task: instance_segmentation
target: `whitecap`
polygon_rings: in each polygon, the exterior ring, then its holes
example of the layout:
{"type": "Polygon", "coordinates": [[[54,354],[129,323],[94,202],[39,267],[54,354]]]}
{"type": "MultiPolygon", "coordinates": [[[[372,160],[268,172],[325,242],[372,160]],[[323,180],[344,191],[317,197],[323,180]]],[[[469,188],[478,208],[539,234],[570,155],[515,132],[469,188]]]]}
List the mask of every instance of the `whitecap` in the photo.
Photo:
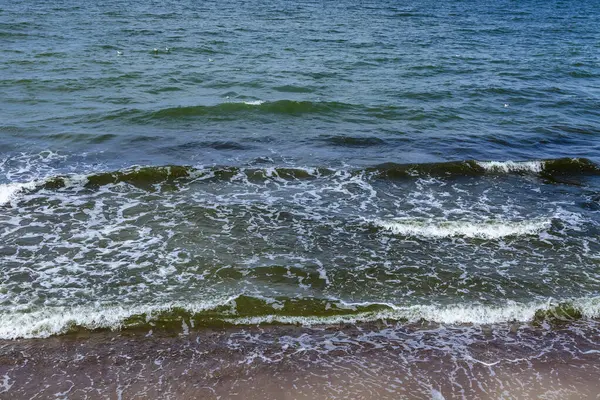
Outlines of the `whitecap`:
{"type": "Polygon", "coordinates": [[[14,183],[0,184],[0,206],[8,204],[9,202],[18,197],[19,194],[26,190],[33,190],[38,184],[34,181],[23,183],[14,183]]]}
{"type": "MultiPolygon", "coordinates": [[[[353,314],[322,316],[295,316],[276,314],[247,317],[224,317],[224,321],[239,325],[252,325],[269,323],[296,324],[305,326],[326,325],[344,323],[352,324],[386,319],[413,322],[417,322],[422,320],[445,324],[470,324],[485,325],[512,322],[531,322],[539,311],[551,311],[561,303],[567,303],[587,318],[600,318],[600,297],[587,298],[569,299],[560,302],[552,299],[526,303],[511,301],[496,305],[480,304],[422,305],[397,306],[393,304],[372,302],[354,303],[333,300],[340,309],[355,310],[365,306],[376,305],[385,306],[384,310],[361,312],[353,314]]],[[[155,315],[177,308],[183,309],[193,314],[213,309],[219,306],[229,304],[235,309],[236,296],[214,299],[198,303],[171,303],[124,306],[91,306],[46,308],[28,313],[16,312],[0,314],[0,339],[41,338],[64,333],[74,326],[90,329],[108,328],[116,330],[122,328],[126,320],[135,315],[146,315],[147,321],[151,321],[155,315]]],[[[280,307],[275,306],[274,311],[280,307]]]]}
{"type": "Polygon", "coordinates": [[[252,105],[256,106],[264,104],[265,102],[261,100],[254,100],[252,101],[245,101],[244,104],[248,105],[252,105]]]}
{"type": "Polygon", "coordinates": [[[373,223],[379,227],[398,235],[434,238],[460,237],[490,239],[496,239],[508,236],[512,236],[535,235],[551,227],[551,220],[511,221],[489,221],[485,222],[465,221],[445,221],[425,220],[395,219],[393,220],[377,220],[373,223]]]}
{"type": "Polygon", "coordinates": [[[482,168],[487,171],[492,172],[501,172],[505,173],[514,172],[519,172],[540,173],[544,168],[544,161],[535,160],[533,161],[477,161],[476,163],[482,168]]]}

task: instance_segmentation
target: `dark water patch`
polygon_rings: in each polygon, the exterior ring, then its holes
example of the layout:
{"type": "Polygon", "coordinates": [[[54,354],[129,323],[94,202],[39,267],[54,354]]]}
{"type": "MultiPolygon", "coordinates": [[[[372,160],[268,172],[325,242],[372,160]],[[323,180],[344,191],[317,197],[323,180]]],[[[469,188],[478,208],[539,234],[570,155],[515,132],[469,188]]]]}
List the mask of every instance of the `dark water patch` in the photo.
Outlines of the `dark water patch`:
{"type": "Polygon", "coordinates": [[[33,129],[12,125],[0,125],[0,132],[3,133],[10,135],[14,135],[16,136],[23,135],[29,133],[36,132],[37,130],[38,129],[33,129]]]}
{"type": "MultiPolygon", "coordinates": [[[[261,88],[265,86],[264,83],[258,80],[242,81],[221,80],[219,81],[215,81],[202,85],[206,88],[219,89],[226,89],[238,87],[255,88],[261,88]]],[[[203,78],[196,80],[200,83],[204,81],[205,77],[201,77],[203,78]]]]}
{"type": "Polygon", "coordinates": [[[218,150],[246,150],[252,147],[237,142],[231,141],[215,141],[211,142],[205,142],[201,143],[202,146],[212,148],[218,150]]]}
{"type": "Polygon", "coordinates": [[[590,78],[588,79],[595,78],[599,78],[600,74],[587,70],[576,70],[574,71],[570,71],[569,70],[568,75],[573,78],[581,79],[590,78]]]}
{"type": "Polygon", "coordinates": [[[67,56],[67,53],[61,52],[41,52],[43,53],[39,53],[34,56],[36,58],[51,58],[49,57],[56,58],[63,58],[67,56]]]}
{"type": "Polygon", "coordinates": [[[304,74],[314,79],[317,80],[324,80],[335,77],[336,76],[336,72],[329,72],[323,71],[321,72],[308,72],[304,74]]]}
{"type": "Polygon", "coordinates": [[[123,142],[133,144],[138,143],[142,144],[144,143],[148,143],[165,140],[164,139],[164,137],[159,135],[132,135],[122,139],[125,141],[123,142]]]}
{"type": "Polygon", "coordinates": [[[590,174],[592,175],[596,175],[600,174],[600,167],[590,160],[583,158],[561,158],[563,159],[550,160],[544,161],[543,173],[552,176],[574,176],[590,174]]]}
{"type": "Polygon", "coordinates": [[[20,32],[8,31],[0,31],[0,38],[10,39],[12,38],[16,38],[21,39],[30,36],[30,34],[20,32]]]}
{"type": "Polygon", "coordinates": [[[387,144],[385,141],[379,138],[375,137],[354,137],[350,136],[338,135],[324,138],[323,141],[333,146],[352,147],[360,147],[379,146],[387,144]]]}
{"type": "Polygon", "coordinates": [[[555,131],[563,132],[569,134],[592,135],[596,135],[600,136],[600,127],[592,125],[575,126],[569,125],[553,125],[548,128],[555,131]]]}
{"type": "Polygon", "coordinates": [[[440,91],[430,91],[426,92],[406,92],[401,94],[402,97],[406,99],[418,100],[427,101],[438,100],[449,99],[453,97],[452,93],[448,91],[438,92],[440,91]]]}
{"type": "Polygon", "coordinates": [[[193,141],[180,144],[173,146],[169,146],[161,150],[170,152],[176,155],[179,154],[183,154],[187,152],[196,152],[202,149],[212,149],[226,151],[242,151],[251,149],[254,147],[235,141],[218,141],[193,141]]]}
{"type": "Polygon", "coordinates": [[[155,31],[154,31],[150,29],[139,29],[125,28],[121,30],[123,31],[122,32],[132,36],[149,36],[151,37],[163,32],[155,31]]]}
{"type": "Polygon", "coordinates": [[[419,12],[399,12],[390,16],[390,18],[412,18],[417,17],[421,18],[424,17],[433,17],[433,15],[419,12]]]}
{"type": "Polygon", "coordinates": [[[279,86],[272,88],[275,90],[279,92],[303,93],[311,93],[315,90],[309,87],[299,86],[289,85],[285,85],[283,86],[279,86]]]}
{"type": "Polygon", "coordinates": [[[152,94],[157,94],[171,92],[183,91],[184,89],[180,87],[174,86],[167,86],[159,88],[148,90],[145,92],[152,94]]]}
{"type": "Polygon", "coordinates": [[[102,50],[113,50],[118,51],[116,50],[121,50],[121,48],[117,46],[109,44],[103,44],[98,46],[98,48],[102,50]]]}
{"type": "Polygon", "coordinates": [[[99,144],[111,141],[119,136],[115,134],[93,134],[81,133],[65,132],[63,133],[59,133],[47,135],[44,135],[44,137],[53,141],[60,142],[85,143],[99,144]]]}
{"type": "Polygon", "coordinates": [[[363,60],[353,63],[352,66],[354,68],[372,68],[377,66],[379,64],[376,62],[372,62],[363,60]]]}

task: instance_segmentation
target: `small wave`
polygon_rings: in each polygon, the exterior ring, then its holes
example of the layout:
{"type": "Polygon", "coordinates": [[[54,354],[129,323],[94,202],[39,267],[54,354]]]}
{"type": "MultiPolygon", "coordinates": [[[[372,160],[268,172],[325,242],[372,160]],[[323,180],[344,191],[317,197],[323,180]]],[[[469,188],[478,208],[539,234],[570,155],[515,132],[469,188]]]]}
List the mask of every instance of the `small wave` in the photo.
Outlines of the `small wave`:
{"type": "Polygon", "coordinates": [[[478,176],[488,174],[533,174],[548,178],[561,176],[596,175],[600,174],[600,167],[588,159],[582,158],[563,158],[559,159],[520,161],[478,161],[474,160],[443,162],[439,163],[407,164],[386,163],[366,169],[382,178],[396,179],[419,175],[443,176],[478,176]]]}
{"type": "Polygon", "coordinates": [[[551,227],[551,220],[524,221],[515,222],[505,221],[492,221],[484,222],[462,221],[444,221],[440,222],[428,220],[429,221],[407,220],[376,220],[374,225],[398,235],[434,238],[465,237],[467,238],[496,239],[509,236],[535,235],[551,227]]]}
{"type": "MultiPolygon", "coordinates": [[[[14,183],[0,184],[0,206],[5,205],[30,191],[36,191],[42,189],[53,190],[76,186],[88,188],[96,188],[113,184],[126,183],[141,189],[152,191],[157,190],[157,185],[168,184],[179,184],[184,185],[192,181],[197,182],[225,182],[241,178],[248,182],[263,182],[267,180],[284,181],[312,179],[333,174],[334,171],[324,168],[266,168],[218,167],[198,168],[172,165],[159,167],[149,166],[136,166],[116,171],[95,173],[87,175],[56,176],[22,183],[14,183]]],[[[218,149],[227,149],[236,148],[237,144],[214,142],[212,146],[218,149]]]]}
{"type": "MultiPolygon", "coordinates": [[[[186,166],[167,166],[163,167],[137,167],[111,172],[88,175],[85,185],[89,187],[93,187],[124,182],[142,188],[152,188],[155,184],[181,182],[192,180],[197,181],[228,181],[241,176],[250,181],[263,181],[269,179],[279,180],[277,179],[290,180],[314,178],[319,176],[331,174],[331,170],[314,168],[270,168],[264,169],[233,167],[221,167],[197,168],[186,166]]],[[[52,183],[60,187],[64,185],[64,177],[58,177],[47,182],[46,186],[52,183]]]]}
{"type": "Polygon", "coordinates": [[[201,303],[175,303],[155,305],[88,307],[70,307],[48,308],[26,313],[17,312],[0,314],[0,339],[41,338],[83,330],[109,329],[114,330],[149,329],[161,329],[172,330],[181,329],[183,324],[192,328],[234,325],[288,324],[308,326],[319,326],[343,323],[361,323],[382,320],[410,323],[422,321],[447,324],[470,324],[485,325],[515,322],[536,323],[547,321],[553,323],[563,323],[584,318],[600,318],[600,297],[574,299],[560,302],[550,300],[543,302],[519,303],[512,301],[499,305],[465,304],[443,305],[421,305],[399,306],[393,304],[372,302],[352,303],[331,299],[302,298],[298,299],[277,299],[240,295],[209,300],[201,303]]]}
{"type": "Polygon", "coordinates": [[[354,147],[361,147],[378,146],[383,145],[387,142],[379,138],[375,137],[355,137],[339,135],[324,138],[324,140],[331,145],[335,146],[354,147]]]}
{"type": "Polygon", "coordinates": [[[526,161],[522,162],[508,161],[503,162],[497,161],[489,161],[487,162],[478,162],[476,163],[486,171],[508,173],[513,172],[526,172],[539,173],[543,171],[545,162],[543,161],[526,161]]]}
{"type": "Polygon", "coordinates": [[[302,93],[311,93],[315,91],[313,88],[309,87],[290,85],[283,85],[285,86],[281,86],[273,87],[274,90],[281,92],[302,93]]]}
{"type": "Polygon", "coordinates": [[[260,100],[256,100],[252,101],[248,101],[244,102],[244,104],[249,105],[254,105],[258,106],[264,104],[264,101],[260,100]]]}
{"type": "MultiPolygon", "coordinates": [[[[156,166],[135,166],[115,171],[93,173],[88,175],[40,177],[28,182],[15,182],[0,184],[0,205],[6,204],[20,195],[36,189],[61,189],[75,182],[88,188],[92,188],[111,184],[126,183],[143,189],[156,190],[156,185],[173,183],[230,181],[241,179],[248,182],[263,182],[267,180],[297,180],[322,178],[335,175],[343,179],[412,179],[421,176],[453,177],[458,176],[482,176],[486,174],[533,173],[553,181],[560,182],[563,177],[575,177],[581,175],[600,175],[600,167],[586,159],[558,159],[526,162],[491,162],[469,161],[415,164],[399,164],[389,163],[362,169],[339,170],[321,167],[297,168],[281,167],[259,168],[226,166],[199,168],[178,165],[156,166]]],[[[380,222],[378,226],[403,234],[416,234],[421,231],[426,236],[455,236],[464,231],[464,236],[497,237],[530,232],[537,232],[545,227],[548,222],[519,223],[503,228],[502,223],[473,227],[473,232],[464,224],[429,227],[420,226],[402,221],[380,222]],[[479,230],[484,233],[477,234],[474,230],[479,230]]],[[[346,145],[357,146],[376,145],[380,141],[371,139],[335,137],[334,142],[342,141],[346,145]]],[[[203,145],[221,150],[246,148],[240,144],[229,142],[210,142],[203,145]]]]}
{"type": "Polygon", "coordinates": [[[303,101],[281,100],[271,102],[259,100],[254,101],[236,102],[227,102],[214,105],[204,105],[167,108],[155,111],[147,112],[142,112],[138,110],[125,112],[127,113],[120,112],[116,115],[112,115],[106,118],[114,119],[124,116],[129,117],[135,122],[147,122],[155,120],[188,118],[201,117],[212,119],[230,118],[245,113],[253,113],[280,114],[285,115],[320,114],[324,115],[353,108],[354,106],[348,104],[336,102],[319,102],[303,101]]]}

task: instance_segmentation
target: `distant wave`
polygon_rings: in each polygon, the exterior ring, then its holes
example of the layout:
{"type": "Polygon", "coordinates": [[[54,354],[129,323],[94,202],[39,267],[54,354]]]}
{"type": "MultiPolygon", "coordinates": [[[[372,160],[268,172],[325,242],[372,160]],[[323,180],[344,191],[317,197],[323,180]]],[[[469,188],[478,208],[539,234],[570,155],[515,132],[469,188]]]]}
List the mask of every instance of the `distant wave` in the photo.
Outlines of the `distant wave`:
{"type": "Polygon", "coordinates": [[[544,302],[518,303],[513,301],[495,305],[467,304],[401,306],[392,304],[371,302],[353,303],[330,299],[303,298],[299,299],[273,299],[240,295],[198,303],[180,303],[127,306],[122,305],[102,306],[46,308],[26,313],[16,312],[0,314],[0,339],[46,337],[81,330],[120,329],[156,329],[177,330],[212,326],[272,324],[298,324],[306,326],[369,322],[380,320],[396,321],[408,323],[423,321],[448,324],[471,324],[486,325],[512,322],[537,323],[544,321],[563,323],[584,318],[600,318],[600,298],[596,297],[566,300],[558,302],[549,300],[544,302]]]}
{"type": "MultiPolygon", "coordinates": [[[[514,161],[498,162],[466,161],[414,164],[402,164],[388,163],[362,169],[351,169],[342,171],[325,167],[303,168],[272,167],[268,168],[238,167],[215,167],[199,168],[188,166],[135,166],[111,172],[103,172],[74,176],[57,176],[29,182],[16,182],[0,184],[0,206],[7,204],[21,195],[37,189],[56,189],[65,187],[75,183],[90,188],[111,184],[126,183],[142,188],[153,190],[157,184],[177,182],[183,184],[187,181],[228,181],[242,177],[248,181],[316,179],[337,174],[352,179],[357,176],[361,176],[365,179],[413,179],[420,176],[452,177],[469,176],[480,176],[492,174],[533,174],[550,180],[587,175],[600,175],[600,167],[588,159],[582,158],[562,158],[564,159],[541,160],[518,162],[514,161]]],[[[222,146],[231,147],[236,144],[208,143],[214,147],[222,146]]],[[[398,225],[389,229],[406,230],[410,228],[398,225]]],[[[355,145],[365,145],[361,140],[355,145]]],[[[451,230],[460,228],[445,227],[451,230]]]]}
{"type": "Polygon", "coordinates": [[[444,238],[457,236],[471,238],[494,239],[510,236],[533,235],[551,227],[551,220],[521,221],[517,222],[505,221],[435,221],[413,220],[376,220],[374,225],[396,234],[407,236],[412,236],[434,238],[444,238]]]}
{"type": "Polygon", "coordinates": [[[380,138],[374,137],[356,137],[340,135],[335,136],[330,136],[323,139],[326,143],[334,146],[353,147],[364,147],[384,145],[386,142],[380,138]]]}
{"type": "Polygon", "coordinates": [[[260,113],[289,115],[314,114],[328,114],[334,112],[356,108],[353,105],[339,102],[319,102],[286,100],[272,101],[252,100],[254,101],[234,102],[227,102],[214,105],[202,105],[177,107],[145,112],[137,110],[120,116],[128,116],[135,122],[140,122],[164,119],[190,118],[194,117],[221,118],[232,117],[244,113],[260,113]]]}
{"type": "Polygon", "coordinates": [[[406,108],[390,105],[369,105],[349,103],[334,101],[301,101],[285,99],[271,101],[265,100],[233,99],[222,103],[214,104],[182,105],[182,106],[153,109],[124,108],[107,113],[95,113],[77,117],[79,121],[87,123],[92,122],[123,120],[136,124],[149,124],[164,120],[171,122],[176,120],[197,119],[210,121],[233,120],[247,120],[267,115],[295,117],[305,115],[312,117],[324,116],[328,117],[343,115],[353,119],[364,117],[387,120],[415,118],[406,108]]]}

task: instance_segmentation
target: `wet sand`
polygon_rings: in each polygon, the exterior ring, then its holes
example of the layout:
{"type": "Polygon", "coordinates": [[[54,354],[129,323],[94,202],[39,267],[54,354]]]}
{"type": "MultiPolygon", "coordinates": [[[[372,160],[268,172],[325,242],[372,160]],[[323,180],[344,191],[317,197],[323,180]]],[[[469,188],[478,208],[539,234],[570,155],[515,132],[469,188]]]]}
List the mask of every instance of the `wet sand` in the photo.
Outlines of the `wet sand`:
{"type": "Polygon", "coordinates": [[[0,398],[141,399],[330,399],[469,398],[498,399],[502,398],[597,399],[600,393],[600,337],[597,323],[562,328],[511,326],[486,328],[462,327],[343,326],[315,329],[287,326],[213,330],[206,329],[190,332],[86,332],[42,339],[0,341],[0,398]]]}

